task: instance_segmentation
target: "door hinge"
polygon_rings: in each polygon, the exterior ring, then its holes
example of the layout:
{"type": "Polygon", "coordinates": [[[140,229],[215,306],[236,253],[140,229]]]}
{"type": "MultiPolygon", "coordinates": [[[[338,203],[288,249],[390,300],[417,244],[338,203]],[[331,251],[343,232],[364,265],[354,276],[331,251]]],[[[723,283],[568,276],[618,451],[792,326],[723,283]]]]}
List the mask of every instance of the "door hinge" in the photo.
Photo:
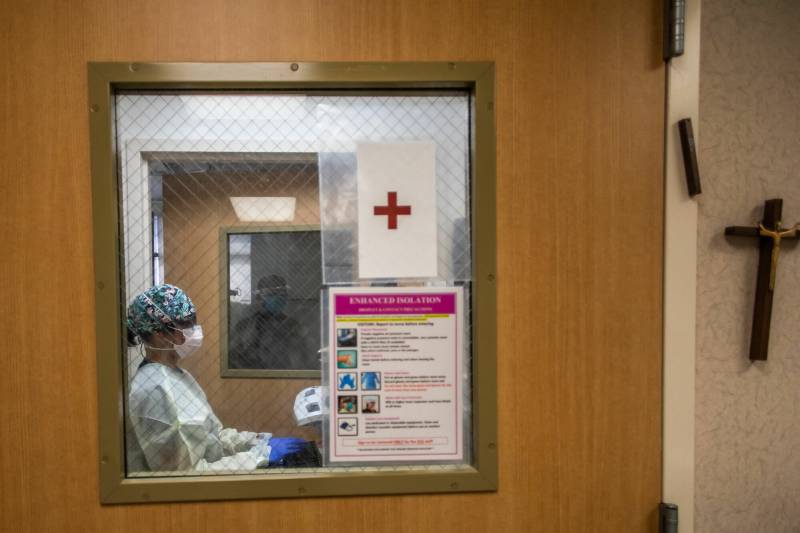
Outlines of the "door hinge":
{"type": "Polygon", "coordinates": [[[664,4],[663,52],[664,60],[668,62],[671,58],[683,55],[684,51],[686,11],[686,0],[663,0],[664,4]]]}
{"type": "Polygon", "coordinates": [[[659,506],[659,533],[678,533],[678,505],[662,502],[659,506]]]}

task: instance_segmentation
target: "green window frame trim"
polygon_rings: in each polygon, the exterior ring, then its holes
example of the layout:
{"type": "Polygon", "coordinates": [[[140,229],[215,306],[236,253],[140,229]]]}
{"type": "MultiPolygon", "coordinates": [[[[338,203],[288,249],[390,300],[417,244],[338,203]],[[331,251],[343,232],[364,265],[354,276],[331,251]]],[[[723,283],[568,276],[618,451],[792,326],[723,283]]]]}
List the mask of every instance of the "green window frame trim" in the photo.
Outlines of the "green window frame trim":
{"type": "Polygon", "coordinates": [[[498,490],[496,337],[496,175],[494,109],[494,64],[490,62],[360,63],[327,62],[267,63],[120,63],[98,62],[88,64],[89,103],[94,232],[99,463],[99,497],[102,504],[162,501],[189,501],[376,494],[445,493],[498,490]],[[440,89],[469,89],[473,99],[473,132],[471,189],[473,245],[472,404],[472,465],[438,470],[421,470],[402,467],[390,472],[376,467],[344,472],[340,469],[287,470],[275,473],[230,475],[130,478],[125,475],[124,396],[126,337],[122,327],[126,303],[120,300],[124,266],[120,262],[121,231],[118,197],[118,175],[113,140],[113,97],[117,91],[150,89],[171,90],[255,90],[264,91],[440,89]]]}

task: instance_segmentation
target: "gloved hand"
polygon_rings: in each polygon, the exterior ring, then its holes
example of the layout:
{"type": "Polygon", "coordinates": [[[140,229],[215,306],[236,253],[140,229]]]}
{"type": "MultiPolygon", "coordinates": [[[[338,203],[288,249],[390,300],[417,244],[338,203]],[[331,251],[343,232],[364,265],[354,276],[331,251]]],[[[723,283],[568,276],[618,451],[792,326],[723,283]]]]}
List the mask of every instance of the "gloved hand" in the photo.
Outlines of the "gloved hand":
{"type": "Polygon", "coordinates": [[[271,449],[268,442],[271,440],[271,434],[267,433],[259,433],[256,438],[250,452],[256,459],[259,468],[263,468],[267,466],[271,449]]]}
{"type": "Polygon", "coordinates": [[[269,439],[270,451],[268,461],[270,465],[274,465],[280,462],[284,457],[300,451],[306,446],[307,441],[299,438],[291,437],[273,437],[269,439]]]}

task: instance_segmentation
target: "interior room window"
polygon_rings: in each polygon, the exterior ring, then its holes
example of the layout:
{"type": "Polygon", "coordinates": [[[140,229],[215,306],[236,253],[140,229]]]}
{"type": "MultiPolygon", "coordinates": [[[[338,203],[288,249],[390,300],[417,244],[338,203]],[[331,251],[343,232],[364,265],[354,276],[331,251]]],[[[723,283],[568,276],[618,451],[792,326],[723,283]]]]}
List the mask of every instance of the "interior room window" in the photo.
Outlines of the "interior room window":
{"type": "Polygon", "coordinates": [[[224,333],[223,350],[223,370],[237,369],[254,371],[251,376],[265,375],[274,370],[299,370],[312,372],[303,375],[317,377],[320,371],[320,292],[322,285],[320,228],[305,228],[301,226],[255,228],[226,228],[220,256],[229,258],[227,273],[229,292],[228,301],[220,304],[220,309],[228,312],[221,324],[224,333]]]}
{"type": "MultiPolygon", "coordinates": [[[[423,316],[432,319],[459,311],[459,326],[446,331],[462,356],[447,369],[453,376],[427,375],[415,387],[451,387],[457,396],[446,428],[424,418],[408,422],[425,428],[433,437],[401,445],[425,451],[437,446],[458,448],[458,454],[425,455],[423,460],[369,458],[370,469],[440,469],[470,464],[472,251],[471,244],[471,98],[468,90],[391,91],[376,92],[245,93],[120,91],[114,97],[122,231],[122,295],[130,344],[125,356],[126,473],[130,477],[280,472],[284,468],[355,469],[359,459],[334,461],[331,450],[334,440],[342,449],[382,428],[381,417],[403,409],[410,395],[390,392],[414,389],[414,383],[396,372],[370,370],[369,335],[382,336],[380,315],[369,328],[330,321],[338,296],[363,290],[367,300],[385,289],[431,305],[423,316]],[[424,199],[429,207],[412,213],[431,222],[431,254],[424,273],[405,277],[389,273],[364,276],[364,241],[359,239],[358,166],[376,146],[429,156],[430,192],[424,199]],[[454,298],[437,301],[439,290],[449,288],[454,298]],[[163,353],[180,356],[178,365],[166,364],[163,353]]],[[[412,212],[405,193],[394,191],[375,199],[374,215],[381,227],[405,227],[412,212]]],[[[410,253],[399,262],[411,264],[425,254],[410,253]]],[[[398,164],[418,165],[415,156],[398,164]]],[[[420,353],[420,365],[431,359],[420,353]]]]}
{"type": "Polygon", "coordinates": [[[152,252],[153,284],[160,284],[164,282],[163,254],[160,252],[163,248],[163,239],[162,241],[163,230],[162,217],[154,206],[152,218],[152,227],[153,231],[152,238],[152,252]]]}

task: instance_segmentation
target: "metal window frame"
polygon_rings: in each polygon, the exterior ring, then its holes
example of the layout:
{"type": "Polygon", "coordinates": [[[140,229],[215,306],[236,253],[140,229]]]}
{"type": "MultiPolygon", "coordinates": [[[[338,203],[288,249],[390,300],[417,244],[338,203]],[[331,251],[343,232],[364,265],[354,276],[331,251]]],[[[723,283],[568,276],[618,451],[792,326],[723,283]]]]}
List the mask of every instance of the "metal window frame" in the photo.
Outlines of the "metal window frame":
{"type": "Polygon", "coordinates": [[[496,247],[494,85],[494,63],[488,62],[374,63],[114,63],[88,63],[88,73],[94,237],[100,502],[105,504],[156,501],[188,501],[371,494],[446,493],[496,490],[498,485],[496,347],[496,247]],[[119,213],[118,174],[113,136],[113,97],[116,91],[145,89],[176,90],[390,90],[399,89],[468,89],[473,97],[472,181],[473,278],[472,373],[473,378],[472,439],[472,466],[457,469],[384,471],[368,468],[344,473],[335,469],[263,474],[132,478],[125,477],[124,424],[123,407],[126,336],[122,330],[125,302],[121,301],[121,288],[124,275],[120,252],[122,232],[119,213]]]}
{"type": "Polygon", "coordinates": [[[220,377],[225,378],[286,378],[321,379],[322,374],[321,370],[282,369],[278,368],[264,369],[245,369],[229,368],[229,303],[228,288],[230,272],[230,262],[229,235],[236,234],[287,233],[296,232],[321,232],[321,226],[312,224],[298,225],[286,225],[276,224],[268,226],[222,226],[219,231],[219,257],[226,259],[220,262],[220,305],[219,309],[220,319],[220,377]]]}

